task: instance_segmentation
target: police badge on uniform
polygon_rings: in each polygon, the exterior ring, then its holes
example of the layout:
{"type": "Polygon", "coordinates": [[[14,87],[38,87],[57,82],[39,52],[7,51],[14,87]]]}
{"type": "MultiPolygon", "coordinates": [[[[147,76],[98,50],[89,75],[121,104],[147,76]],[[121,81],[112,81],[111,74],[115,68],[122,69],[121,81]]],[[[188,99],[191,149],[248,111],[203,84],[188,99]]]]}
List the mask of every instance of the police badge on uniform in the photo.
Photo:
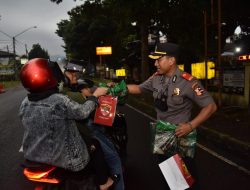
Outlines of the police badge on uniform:
{"type": "Polygon", "coordinates": [[[180,89],[179,88],[175,88],[173,94],[175,96],[179,96],[180,94],[180,89]]]}
{"type": "Polygon", "coordinates": [[[203,95],[204,91],[205,90],[201,88],[198,83],[194,83],[192,86],[192,88],[195,92],[197,96],[199,96],[203,95]]]}

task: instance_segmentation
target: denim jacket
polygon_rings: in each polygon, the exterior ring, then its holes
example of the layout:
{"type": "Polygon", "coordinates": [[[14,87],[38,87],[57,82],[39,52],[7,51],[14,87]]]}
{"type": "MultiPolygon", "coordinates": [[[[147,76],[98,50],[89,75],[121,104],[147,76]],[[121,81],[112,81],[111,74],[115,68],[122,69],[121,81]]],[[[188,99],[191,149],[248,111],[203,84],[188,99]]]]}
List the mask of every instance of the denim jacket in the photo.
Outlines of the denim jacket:
{"type": "Polygon", "coordinates": [[[79,132],[77,129],[75,120],[81,120],[87,118],[91,112],[95,109],[96,103],[90,99],[83,104],[79,104],[71,100],[67,96],[57,93],[38,101],[31,101],[26,97],[23,101],[20,107],[19,114],[24,127],[23,146],[24,158],[29,160],[52,165],[74,171],[78,171],[83,169],[90,160],[86,145],[79,132]]]}

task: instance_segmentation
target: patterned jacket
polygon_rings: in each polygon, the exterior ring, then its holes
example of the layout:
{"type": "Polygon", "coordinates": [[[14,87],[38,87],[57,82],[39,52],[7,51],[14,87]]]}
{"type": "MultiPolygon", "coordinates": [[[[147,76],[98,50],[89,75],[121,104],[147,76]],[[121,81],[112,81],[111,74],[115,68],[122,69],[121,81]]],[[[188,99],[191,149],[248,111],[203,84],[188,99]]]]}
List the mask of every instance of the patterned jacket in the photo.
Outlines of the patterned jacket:
{"type": "Polygon", "coordinates": [[[83,104],[79,104],[71,100],[67,96],[56,93],[44,99],[36,101],[31,101],[26,97],[23,101],[20,107],[19,114],[24,127],[23,146],[24,158],[29,160],[52,165],[74,171],[78,171],[83,169],[89,161],[89,156],[86,145],[79,132],[77,129],[75,120],[81,120],[87,118],[92,111],[96,108],[96,101],[95,97],[91,97],[83,104]]]}

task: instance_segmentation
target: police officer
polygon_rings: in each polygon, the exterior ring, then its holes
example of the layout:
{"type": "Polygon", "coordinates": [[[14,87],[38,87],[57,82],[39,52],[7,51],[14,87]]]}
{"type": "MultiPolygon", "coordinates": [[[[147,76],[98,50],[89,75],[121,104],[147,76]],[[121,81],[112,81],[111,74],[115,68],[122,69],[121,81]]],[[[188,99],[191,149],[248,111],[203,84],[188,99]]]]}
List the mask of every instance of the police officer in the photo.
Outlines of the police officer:
{"type": "MultiPolygon", "coordinates": [[[[155,107],[157,114],[157,119],[175,124],[178,126],[175,131],[176,136],[183,137],[196,129],[199,125],[205,121],[216,111],[217,107],[213,99],[196,78],[178,68],[177,63],[179,51],[179,47],[177,44],[167,43],[158,43],[153,53],[149,55],[150,58],[155,60],[155,65],[157,69],[156,73],[144,82],[138,85],[133,84],[127,85],[130,94],[139,94],[148,91],[152,92],[154,100],[155,107]],[[191,113],[194,101],[201,109],[197,115],[191,119],[191,113]]],[[[190,170],[193,176],[195,173],[193,158],[194,155],[188,156],[184,160],[189,170],[190,170]]]]}

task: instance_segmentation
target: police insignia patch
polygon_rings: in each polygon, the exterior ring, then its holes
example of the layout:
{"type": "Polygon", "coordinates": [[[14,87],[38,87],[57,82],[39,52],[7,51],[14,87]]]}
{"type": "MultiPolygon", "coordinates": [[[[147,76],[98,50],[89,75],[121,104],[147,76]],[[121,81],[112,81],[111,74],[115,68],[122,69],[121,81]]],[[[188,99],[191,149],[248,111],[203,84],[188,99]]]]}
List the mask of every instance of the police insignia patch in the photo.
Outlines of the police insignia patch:
{"type": "Polygon", "coordinates": [[[199,96],[203,95],[204,91],[205,90],[201,88],[198,83],[194,83],[192,86],[192,88],[195,92],[197,96],[199,96]]]}
{"type": "Polygon", "coordinates": [[[175,88],[173,94],[175,96],[179,96],[180,94],[180,89],[179,88],[175,88]]]}
{"type": "Polygon", "coordinates": [[[183,78],[189,81],[191,81],[193,78],[193,76],[188,73],[184,72],[180,75],[183,77],[183,78]]]}

